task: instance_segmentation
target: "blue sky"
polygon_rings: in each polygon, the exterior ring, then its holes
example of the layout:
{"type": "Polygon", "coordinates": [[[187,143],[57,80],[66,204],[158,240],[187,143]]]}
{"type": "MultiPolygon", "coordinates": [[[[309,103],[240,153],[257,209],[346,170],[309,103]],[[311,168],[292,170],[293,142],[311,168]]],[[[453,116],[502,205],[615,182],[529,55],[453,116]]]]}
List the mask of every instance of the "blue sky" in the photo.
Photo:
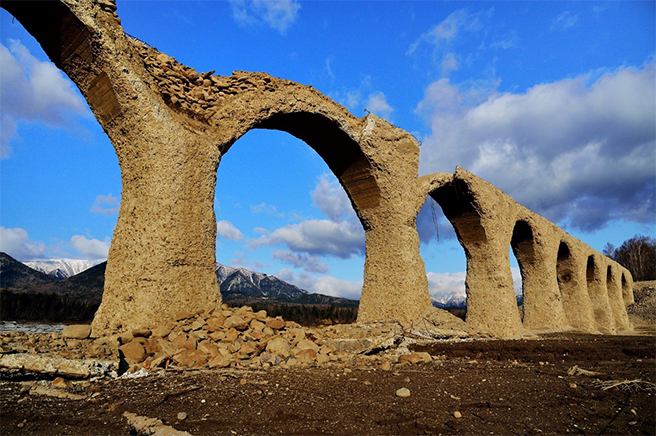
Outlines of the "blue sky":
{"type": "MultiPolygon", "coordinates": [[[[216,70],[216,74],[229,75],[233,70],[261,71],[312,86],[347,107],[357,117],[369,110],[414,134],[422,142],[419,174],[453,170],[457,164],[479,175],[599,251],[608,242],[617,245],[636,234],[656,235],[656,141],[655,2],[504,2],[231,0],[227,1],[117,1],[118,9],[125,31],[199,71],[216,70]]],[[[114,150],[74,85],[50,63],[38,45],[7,12],[0,10],[0,189],[0,249],[19,259],[106,257],[121,200],[120,172],[114,150]]],[[[313,292],[359,297],[364,259],[364,234],[341,187],[318,155],[304,143],[283,132],[251,131],[231,148],[219,166],[215,206],[218,232],[217,261],[276,275],[313,292]]],[[[438,205],[439,237],[438,243],[428,205],[417,219],[432,296],[463,292],[465,257],[438,205]]]]}

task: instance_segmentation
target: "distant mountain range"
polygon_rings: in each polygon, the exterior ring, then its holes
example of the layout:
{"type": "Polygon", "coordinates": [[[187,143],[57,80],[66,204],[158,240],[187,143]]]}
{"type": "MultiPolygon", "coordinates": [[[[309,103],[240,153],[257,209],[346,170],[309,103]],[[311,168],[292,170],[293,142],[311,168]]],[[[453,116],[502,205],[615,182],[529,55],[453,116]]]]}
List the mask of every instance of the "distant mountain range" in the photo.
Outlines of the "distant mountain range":
{"type": "Polygon", "coordinates": [[[434,307],[439,308],[466,308],[466,295],[456,294],[452,294],[449,298],[442,300],[436,298],[432,298],[432,303],[434,307]]]}
{"type": "Polygon", "coordinates": [[[24,264],[33,269],[52,276],[58,279],[64,279],[78,274],[105,261],[101,259],[93,261],[76,259],[52,259],[50,260],[44,260],[23,262],[24,264]]]}
{"type": "Polygon", "coordinates": [[[240,268],[235,268],[216,263],[216,273],[223,300],[229,303],[238,301],[245,303],[260,302],[274,302],[304,304],[324,304],[353,307],[358,305],[358,301],[311,293],[279,279],[277,277],[240,268]]]}
{"type": "MultiPolygon", "coordinates": [[[[100,300],[103,292],[106,262],[100,263],[74,275],[59,280],[62,271],[70,271],[74,268],[82,268],[83,264],[75,262],[63,262],[67,260],[43,261],[38,263],[40,267],[49,267],[50,275],[29,267],[33,262],[21,263],[4,253],[0,253],[0,288],[17,293],[38,293],[63,295],[78,298],[100,300]]],[[[354,307],[358,305],[358,301],[310,293],[275,277],[241,268],[233,268],[216,263],[216,272],[222,297],[225,302],[231,304],[272,303],[321,304],[354,307]]]]}

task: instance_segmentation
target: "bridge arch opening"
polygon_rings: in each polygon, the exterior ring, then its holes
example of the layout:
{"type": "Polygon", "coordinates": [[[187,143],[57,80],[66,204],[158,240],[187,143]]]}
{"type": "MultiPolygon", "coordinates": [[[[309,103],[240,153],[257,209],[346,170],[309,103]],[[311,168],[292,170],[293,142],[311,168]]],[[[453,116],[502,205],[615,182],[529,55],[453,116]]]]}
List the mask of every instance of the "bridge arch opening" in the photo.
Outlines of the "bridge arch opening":
{"type": "MultiPolygon", "coordinates": [[[[364,264],[364,231],[347,193],[321,155],[305,141],[280,129],[253,128],[233,143],[229,152],[224,155],[217,172],[217,184],[214,205],[218,222],[239,231],[234,240],[218,234],[216,250],[217,261],[224,265],[244,268],[257,272],[269,274],[309,292],[355,299],[360,297],[364,264]]],[[[357,307],[351,311],[355,317],[357,307]]],[[[226,295],[222,286],[224,300],[226,295]]]]}
{"type": "MultiPolygon", "coordinates": [[[[266,118],[253,124],[246,131],[258,129],[274,130],[286,132],[299,139],[312,148],[322,159],[344,188],[356,212],[360,218],[364,228],[368,228],[369,224],[361,211],[377,207],[380,202],[380,189],[373,174],[371,163],[361,150],[360,145],[347,134],[338,120],[332,119],[321,113],[303,112],[274,112],[266,118]]],[[[225,156],[232,147],[234,142],[222,152],[225,156]]]]}
{"type": "Polygon", "coordinates": [[[594,255],[590,255],[587,260],[586,269],[586,279],[589,287],[591,283],[595,280],[595,271],[597,267],[595,262],[594,255]]]}
{"type": "Polygon", "coordinates": [[[580,310],[577,306],[578,303],[576,294],[578,286],[575,280],[575,267],[570,249],[566,242],[561,241],[558,248],[556,264],[557,280],[560,293],[565,314],[570,325],[576,325],[579,313],[576,313],[580,310]]]}
{"type": "MultiPolygon", "coordinates": [[[[471,297],[471,285],[467,280],[474,263],[477,250],[487,242],[487,236],[475,197],[466,184],[460,181],[456,180],[445,184],[429,193],[429,197],[424,206],[424,220],[435,219],[435,223],[424,224],[424,227],[438,225],[442,214],[449,222],[464,255],[464,262],[459,263],[465,271],[445,271],[438,273],[430,272],[432,261],[422,254],[428,274],[429,287],[431,292],[438,297],[446,308],[464,320],[467,316],[467,304],[471,297]],[[432,216],[433,211],[428,211],[432,199],[440,206],[441,214],[436,209],[434,219],[432,216]]],[[[449,233],[439,230],[439,241],[448,253],[440,253],[454,264],[458,265],[459,259],[454,259],[452,253],[456,253],[460,250],[448,241],[449,233]],[[448,242],[442,243],[445,234],[448,242]]],[[[422,244],[427,245],[426,237],[422,244]]]]}
{"type": "MultiPolygon", "coordinates": [[[[526,314],[527,299],[531,300],[530,289],[527,294],[526,284],[528,275],[532,273],[536,259],[535,254],[535,240],[532,227],[526,220],[518,220],[514,225],[511,239],[510,248],[517,262],[521,279],[521,286],[517,286],[517,284],[513,283],[517,297],[518,305],[524,310],[520,310],[520,314],[523,321],[526,314]]],[[[513,278],[513,282],[517,279],[513,278]]]]}

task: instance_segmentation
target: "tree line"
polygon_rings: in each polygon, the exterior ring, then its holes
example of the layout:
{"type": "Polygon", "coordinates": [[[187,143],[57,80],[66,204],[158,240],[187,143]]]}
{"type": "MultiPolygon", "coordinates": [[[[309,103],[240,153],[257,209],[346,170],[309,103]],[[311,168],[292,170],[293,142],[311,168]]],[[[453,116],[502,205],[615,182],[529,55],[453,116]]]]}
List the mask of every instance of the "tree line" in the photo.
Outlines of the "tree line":
{"type": "Polygon", "coordinates": [[[623,242],[622,245],[616,248],[608,242],[603,250],[603,254],[619,263],[629,270],[633,277],[633,281],[641,281],[656,280],[656,239],[641,235],[637,235],[623,242]]]}

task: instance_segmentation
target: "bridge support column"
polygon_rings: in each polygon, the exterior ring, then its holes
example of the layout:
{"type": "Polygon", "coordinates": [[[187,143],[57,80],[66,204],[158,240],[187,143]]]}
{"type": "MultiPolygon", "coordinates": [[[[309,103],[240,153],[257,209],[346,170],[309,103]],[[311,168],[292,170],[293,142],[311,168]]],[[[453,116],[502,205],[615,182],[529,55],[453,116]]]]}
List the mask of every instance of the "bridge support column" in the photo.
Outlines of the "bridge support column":
{"type": "Polygon", "coordinates": [[[559,247],[556,267],[563,306],[567,319],[569,325],[580,331],[593,333],[598,332],[595,320],[591,302],[587,287],[585,270],[586,266],[586,258],[580,250],[575,249],[573,244],[561,242],[559,247]]]}
{"type": "Polygon", "coordinates": [[[144,327],[151,327],[172,319],[179,310],[199,311],[220,304],[221,300],[214,265],[216,237],[216,222],[213,207],[219,151],[206,137],[191,130],[185,123],[161,115],[159,120],[146,113],[143,117],[129,117],[144,121],[140,124],[116,126],[107,130],[119,157],[123,186],[121,207],[109,254],[103,299],[92,323],[93,335],[144,327]]]}
{"type": "Polygon", "coordinates": [[[489,242],[476,247],[465,247],[467,262],[467,277],[465,282],[467,297],[467,324],[477,331],[485,332],[497,337],[512,337],[518,335],[522,329],[522,324],[520,318],[510,270],[507,245],[490,243],[489,242]]]}
{"type": "Polygon", "coordinates": [[[549,236],[542,235],[536,225],[532,231],[528,224],[521,226],[526,221],[520,221],[515,227],[515,231],[513,235],[512,247],[519,264],[522,278],[523,299],[524,313],[523,324],[526,329],[535,330],[560,329],[566,326],[567,324],[557,280],[555,260],[558,240],[550,240],[549,236]],[[528,228],[528,237],[518,241],[515,236],[522,236],[518,230],[523,227],[528,228]]]}
{"type": "MultiPolygon", "coordinates": [[[[419,239],[415,222],[411,217],[406,220],[390,219],[378,221],[373,227],[366,231],[366,253],[363,289],[358,312],[358,322],[366,322],[395,320],[408,325],[423,318],[432,307],[428,290],[428,286],[424,263],[419,252],[419,239]]],[[[394,216],[397,214],[383,214],[387,216],[394,216]]]]}

